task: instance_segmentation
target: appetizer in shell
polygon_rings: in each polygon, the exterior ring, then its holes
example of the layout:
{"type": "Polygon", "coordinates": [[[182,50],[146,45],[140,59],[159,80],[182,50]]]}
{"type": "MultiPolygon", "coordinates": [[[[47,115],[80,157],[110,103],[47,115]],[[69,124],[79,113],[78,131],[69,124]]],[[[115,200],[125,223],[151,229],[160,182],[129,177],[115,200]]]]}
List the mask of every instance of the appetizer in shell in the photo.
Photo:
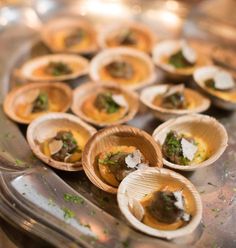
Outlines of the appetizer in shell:
{"type": "Polygon", "coordinates": [[[187,114],[204,112],[208,109],[210,105],[210,101],[199,93],[189,88],[187,88],[182,84],[176,85],[164,84],[162,85],[152,86],[144,89],[141,93],[140,99],[144,105],[151,109],[154,115],[158,118],[165,121],[171,118],[179,117],[179,116],[187,114]]]}
{"type": "Polygon", "coordinates": [[[81,162],[82,154],[84,147],[88,140],[96,131],[95,129],[84,122],[77,117],[70,114],[50,113],[42,116],[33,121],[28,127],[27,132],[27,140],[34,154],[40,159],[47,164],[57,169],[69,171],[75,171],[82,170],[81,162]]]}
{"type": "Polygon", "coordinates": [[[19,123],[25,124],[29,124],[33,120],[43,114],[51,112],[66,112],[69,108],[71,104],[72,95],[72,91],[69,86],[63,83],[53,83],[43,82],[39,83],[37,82],[24,85],[16,88],[9,92],[4,101],[3,108],[8,117],[15,121],[19,123]],[[63,101],[60,100],[63,98],[63,101]]]}
{"type": "Polygon", "coordinates": [[[134,49],[128,48],[123,48],[113,48],[107,49],[101,52],[92,59],[90,66],[90,76],[93,80],[99,82],[97,83],[116,84],[134,90],[141,88],[147,85],[155,82],[156,76],[154,65],[148,55],[140,51],[134,49]]]}
{"type": "Polygon", "coordinates": [[[113,24],[109,26],[104,28],[104,31],[101,31],[99,37],[99,42],[102,48],[120,47],[121,46],[128,47],[140,50],[144,52],[149,53],[151,52],[153,47],[156,40],[156,38],[154,33],[151,29],[144,25],[139,23],[133,22],[122,22],[124,23],[113,24]]]}
{"type": "Polygon", "coordinates": [[[119,125],[102,129],[93,136],[86,145],[82,157],[82,162],[84,170],[86,174],[93,184],[105,191],[116,194],[119,183],[130,173],[136,170],[143,169],[150,166],[155,167],[162,167],[162,159],[160,147],[152,138],[149,134],[137,128],[129,126],[119,126],[119,125]]]}
{"type": "Polygon", "coordinates": [[[166,40],[159,43],[157,43],[153,50],[153,60],[156,65],[167,73],[167,75],[175,79],[185,79],[192,75],[194,71],[197,67],[202,66],[210,62],[204,56],[195,50],[197,49],[192,48],[190,44],[184,40],[166,40]]]}
{"type": "Polygon", "coordinates": [[[236,109],[236,87],[235,74],[231,73],[230,72],[219,67],[213,66],[205,66],[207,67],[202,67],[195,70],[194,75],[193,75],[195,83],[200,87],[202,91],[210,97],[214,105],[224,109],[232,110],[236,109]]]}
{"type": "Polygon", "coordinates": [[[57,18],[50,21],[46,24],[42,30],[42,40],[53,52],[58,53],[69,53],[88,54],[96,52],[98,50],[97,37],[96,31],[91,23],[83,19],[69,17],[65,18],[57,18]]]}
{"type": "Polygon", "coordinates": [[[71,108],[74,113],[84,120],[90,123],[100,127],[123,123],[128,121],[132,119],[135,115],[137,113],[139,104],[137,95],[133,92],[124,89],[117,86],[109,85],[97,85],[93,82],[91,83],[87,83],[83,85],[76,88],[74,92],[73,103],[71,108]]]}
{"type": "Polygon", "coordinates": [[[193,185],[186,178],[179,174],[170,170],[161,168],[150,168],[150,167],[142,171],[136,171],[128,175],[119,185],[117,197],[120,210],[133,227],[147,234],[161,238],[172,239],[187,235],[191,233],[196,229],[200,222],[202,217],[202,202],[199,194],[193,185]]]}
{"type": "Polygon", "coordinates": [[[156,128],[153,133],[153,138],[162,146],[163,163],[170,168],[189,171],[205,167],[210,165],[216,161],[223,153],[227,147],[228,137],[227,133],[223,125],[213,118],[205,115],[193,114],[175,118],[177,119],[171,119],[156,128]]]}
{"type": "Polygon", "coordinates": [[[89,65],[88,60],[80,56],[75,55],[63,54],[57,54],[55,55],[46,55],[34,58],[28,61],[20,68],[19,72],[23,78],[27,80],[34,81],[62,81],[67,80],[74,79],[80,76],[87,74],[89,65]]]}

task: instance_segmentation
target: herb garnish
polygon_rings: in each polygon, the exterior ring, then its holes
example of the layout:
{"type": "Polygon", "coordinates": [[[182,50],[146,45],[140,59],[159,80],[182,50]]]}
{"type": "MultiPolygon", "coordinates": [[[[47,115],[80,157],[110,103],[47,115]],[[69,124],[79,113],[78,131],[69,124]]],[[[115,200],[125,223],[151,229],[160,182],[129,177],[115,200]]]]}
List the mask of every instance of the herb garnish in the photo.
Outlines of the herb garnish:
{"type": "Polygon", "coordinates": [[[72,71],[70,67],[65,63],[61,62],[50,62],[47,66],[45,70],[46,70],[46,74],[47,73],[54,76],[59,76],[68,74],[72,73],[72,71]]]}
{"type": "Polygon", "coordinates": [[[84,29],[78,28],[80,29],[77,29],[69,35],[64,39],[64,43],[66,47],[71,47],[75,45],[80,43],[83,39],[85,37],[86,33],[84,29]]]}
{"type": "Polygon", "coordinates": [[[68,194],[70,193],[65,193],[64,195],[64,199],[65,201],[74,203],[79,204],[84,204],[84,199],[82,197],[74,195],[68,194]]]}
{"type": "Polygon", "coordinates": [[[48,96],[46,93],[42,92],[40,92],[40,93],[34,101],[33,104],[32,113],[35,113],[48,110],[49,105],[48,96]]]}
{"type": "Polygon", "coordinates": [[[62,209],[64,212],[64,219],[67,220],[73,218],[74,218],[75,214],[73,211],[65,207],[62,208],[62,209]]]}
{"type": "Polygon", "coordinates": [[[186,60],[184,56],[183,55],[182,51],[181,50],[176,53],[170,56],[169,60],[169,64],[173,65],[176,68],[183,68],[192,66],[194,64],[192,64],[186,60]]]}
{"type": "Polygon", "coordinates": [[[108,72],[112,77],[116,78],[120,78],[129,79],[133,76],[134,72],[134,70],[131,64],[127,62],[123,61],[114,61],[110,63],[105,67],[108,72]]]}
{"type": "Polygon", "coordinates": [[[114,101],[112,97],[112,93],[110,92],[102,92],[104,93],[99,93],[96,98],[94,102],[95,107],[101,111],[105,111],[106,113],[111,114],[117,112],[121,107],[114,101]]]}

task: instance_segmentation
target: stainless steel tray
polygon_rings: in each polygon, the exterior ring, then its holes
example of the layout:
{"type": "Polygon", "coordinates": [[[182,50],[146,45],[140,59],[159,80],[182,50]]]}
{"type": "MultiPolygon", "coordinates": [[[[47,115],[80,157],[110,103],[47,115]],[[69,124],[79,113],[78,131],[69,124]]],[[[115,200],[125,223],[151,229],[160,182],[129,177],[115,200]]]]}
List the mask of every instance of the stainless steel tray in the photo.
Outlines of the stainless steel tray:
{"type": "MultiPolygon", "coordinates": [[[[115,196],[103,192],[91,184],[83,172],[64,172],[53,170],[45,166],[33,156],[24,138],[26,126],[18,126],[6,118],[1,108],[0,113],[0,214],[2,218],[28,232],[32,235],[37,236],[54,246],[59,247],[161,247],[236,247],[235,213],[236,179],[236,171],[235,167],[236,155],[235,151],[236,143],[236,114],[213,108],[207,113],[217,118],[226,128],[229,134],[229,146],[224,154],[213,166],[190,173],[183,174],[192,181],[201,194],[204,208],[203,222],[193,234],[178,240],[166,241],[145,235],[132,229],[119,211],[115,196]],[[82,200],[77,204],[65,201],[63,197],[65,193],[78,194],[82,200]],[[66,218],[65,213],[69,210],[75,214],[75,218],[66,218]]],[[[49,52],[45,46],[40,42],[37,30],[41,27],[43,21],[56,15],[75,14],[85,15],[94,20],[98,24],[114,20],[129,18],[140,20],[152,26],[161,37],[175,37],[181,35],[198,37],[218,42],[219,38],[199,29],[194,21],[197,17],[195,13],[189,16],[184,27],[182,22],[187,18],[187,14],[191,14],[184,4],[180,4],[176,1],[66,1],[56,1],[33,1],[32,6],[4,7],[0,10],[0,46],[1,50],[0,59],[1,63],[0,72],[0,104],[11,87],[21,84],[20,80],[15,76],[15,68],[28,58],[49,52]]],[[[130,124],[143,129],[150,133],[160,124],[151,114],[142,111],[130,124]]],[[[89,79],[85,77],[69,83],[74,87],[89,79]]],[[[232,42],[225,37],[224,43],[231,44],[232,42]]],[[[160,72],[159,80],[165,80],[160,72]]],[[[210,47],[208,43],[204,43],[207,49],[210,47]]]]}

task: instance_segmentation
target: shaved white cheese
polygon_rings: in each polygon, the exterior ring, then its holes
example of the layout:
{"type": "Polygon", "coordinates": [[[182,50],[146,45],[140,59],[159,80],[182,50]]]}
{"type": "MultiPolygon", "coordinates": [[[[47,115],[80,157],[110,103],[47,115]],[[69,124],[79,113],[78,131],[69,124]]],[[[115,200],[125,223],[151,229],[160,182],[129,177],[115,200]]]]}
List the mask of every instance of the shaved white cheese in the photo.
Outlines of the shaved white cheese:
{"type": "Polygon", "coordinates": [[[185,212],[182,217],[182,219],[186,222],[188,222],[190,219],[190,215],[189,214],[185,212]]]}
{"type": "Polygon", "coordinates": [[[164,97],[167,97],[174,94],[178,92],[181,92],[182,93],[184,89],[184,84],[179,84],[177,85],[168,87],[168,88],[165,94],[164,93],[164,97]]]}
{"type": "Polygon", "coordinates": [[[197,145],[195,145],[188,141],[187,139],[183,138],[181,139],[181,143],[183,154],[183,156],[189,160],[192,161],[198,149],[197,145]]]}
{"type": "Polygon", "coordinates": [[[137,169],[141,169],[141,170],[149,168],[149,165],[145,163],[141,163],[137,165],[137,169]]]}
{"type": "Polygon", "coordinates": [[[197,56],[195,50],[188,45],[186,41],[182,41],[181,43],[182,53],[184,57],[189,63],[194,64],[196,62],[197,58],[197,56]]]}
{"type": "Polygon", "coordinates": [[[232,89],[234,87],[235,83],[233,78],[231,74],[225,71],[217,71],[213,78],[215,84],[215,88],[218,89],[223,90],[232,89]]]}
{"type": "Polygon", "coordinates": [[[140,151],[139,150],[135,150],[135,151],[127,156],[126,155],[125,162],[126,163],[128,168],[134,168],[139,164],[141,163],[141,159],[142,155],[140,151]]]}
{"type": "Polygon", "coordinates": [[[113,101],[119,105],[119,106],[124,107],[128,107],[128,104],[124,96],[120,94],[118,95],[119,94],[116,94],[112,95],[112,97],[113,101]]]}
{"type": "Polygon", "coordinates": [[[175,196],[176,202],[174,204],[178,209],[183,210],[184,210],[184,205],[182,193],[181,191],[175,191],[177,192],[173,192],[174,196],[175,196]]]}

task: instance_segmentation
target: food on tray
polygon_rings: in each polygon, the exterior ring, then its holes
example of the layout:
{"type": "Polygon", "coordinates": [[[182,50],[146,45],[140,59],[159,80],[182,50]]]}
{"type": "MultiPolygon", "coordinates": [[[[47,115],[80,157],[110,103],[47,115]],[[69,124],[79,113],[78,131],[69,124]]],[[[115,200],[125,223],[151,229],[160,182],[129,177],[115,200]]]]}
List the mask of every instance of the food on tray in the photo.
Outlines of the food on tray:
{"type": "Polygon", "coordinates": [[[80,54],[92,53],[96,51],[98,47],[97,44],[96,31],[89,21],[84,20],[86,19],[70,18],[57,18],[47,23],[43,29],[42,34],[42,38],[45,43],[52,51],[57,52],[82,53],[80,54]]]}
{"type": "Polygon", "coordinates": [[[138,49],[145,52],[151,52],[153,46],[155,41],[155,34],[147,26],[137,23],[122,23],[118,24],[114,24],[106,28],[105,29],[105,30],[101,32],[100,37],[101,45],[104,47],[113,47],[124,46],[133,48],[138,49]]]}
{"type": "Polygon", "coordinates": [[[187,100],[186,92],[184,92],[184,86],[182,83],[181,85],[173,86],[169,86],[164,94],[160,94],[156,95],[153,101],[153,104],[157,106],[160,106],[164,108],[171,109],[185,109],[189,107],[191,100],[190,102],[188,98],[187,100]]]}
{"type": "Polygon", "coordinates": [[[66,80],[73,79],[83,75],[87,73],[88,69],[88,60],[80,56],[65,54],[57,54],[55,55],[46,55],[37,57],[26,62],[20,69],[21,76],[28,80],[37,81],[47,81],[66,80]]]}
{"type": "Polygon", "coordinates": [[[109,184],[113,186],[117,187],[122,180],[130,173],[134,171],[139,168],[147,167],[148,165],[148,161],[146,161],[140,150],[133,146],[112,146],[105,151],[100,154],[99,153],[98,162],[98,167],[102,178],[109,184]]]}
{"type": "Polygon", "coordinates": [[[57,161],[69,163],[75,163],[81,160],[82,154],[82,148],[79,143],[81,139],[81,137],[78,132],[72,131],[59,131],[55,136],[49,139],[44,141],[41,145],[41,149],[43,153],[47,156],[48,156],[57,161]]]}
{"type": "Polygon", "coordinates": [[[103,91],[93,94],[87,97],[84,101],[81,107],[81,108],[85,115],[94,120],[100,122],[106,122],[110,123],[119,120],[124,117],[129,109],[129,105],[127,101],[125,96],[115,91],[107,90],[103,90],[103,91]]]}
{"type": "Polygon", "coordinates": [[[187,134],[178,133],[175,131],[169,131],[166,136],[165,140],[162,146],[162,150],[164,158],[173,163],[180,165],[188,165],[201,163],[209,157],[207,145],[206,144],[201,138],[197,137],[193,137],[186,133],[187,134]]]}
{"type": "Polygon", "coordinates": [[[143,198],[139,201],[133,199],[133,209],[137,208],[134,213],[138,219],[148,226],[155,228],[159,230],[175,230],[182,227],[186,225],[190,222],[191,218],[190,208],[191,204],[186,200],[182,192],[182,189],[177,191],[168,190],[169,186],[166,187],[153,192],[148,194],[143,198]]]}
{"type": "Polygon", "coordinates": [[[100,53],[92,59],[90,69],[90,74],[93,80],[109,84],[118,84],[118,85],[135,89],[142,87],[155,81],[156,73],[155,75],[154,67],[148,55],[140,51],[135,50],[130,48],[112,48],[105,50],[100,53]]]}

